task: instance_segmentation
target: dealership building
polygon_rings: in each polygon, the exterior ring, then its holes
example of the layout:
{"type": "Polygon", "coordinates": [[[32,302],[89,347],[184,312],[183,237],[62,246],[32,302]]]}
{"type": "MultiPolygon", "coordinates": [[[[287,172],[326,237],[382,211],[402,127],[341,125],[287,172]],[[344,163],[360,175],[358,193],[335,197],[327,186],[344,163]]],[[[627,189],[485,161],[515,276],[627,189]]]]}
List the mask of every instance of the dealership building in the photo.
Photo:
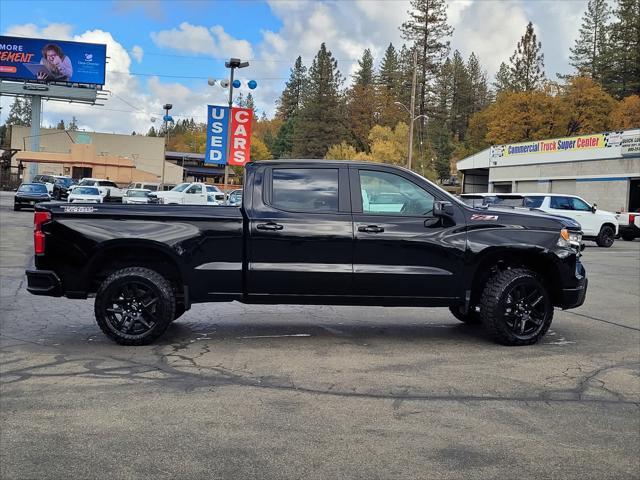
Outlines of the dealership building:
{"type": "Polygon", "coordinates": [[[629,130],[493,146],[457,162],[457,170],[463,174],[462,193],[494,192],[499,193],[521,192],[558,193],[577,195],[605,210],[616,211],[632,211],[640,207],[640,129],[629,130]]]}

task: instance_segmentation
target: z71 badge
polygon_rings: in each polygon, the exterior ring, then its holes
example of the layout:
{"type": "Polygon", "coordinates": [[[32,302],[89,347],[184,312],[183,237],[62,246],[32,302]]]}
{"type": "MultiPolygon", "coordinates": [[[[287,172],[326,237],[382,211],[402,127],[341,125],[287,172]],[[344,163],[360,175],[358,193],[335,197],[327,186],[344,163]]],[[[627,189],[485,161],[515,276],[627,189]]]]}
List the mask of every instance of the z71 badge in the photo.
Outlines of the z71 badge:
{"type": "Polygon", "coordinates": [[[475,221],[497,221],[498,219],[498,215],[490,215],[478,214],[475,214],[471,215],[470,220],[475,221]]]}

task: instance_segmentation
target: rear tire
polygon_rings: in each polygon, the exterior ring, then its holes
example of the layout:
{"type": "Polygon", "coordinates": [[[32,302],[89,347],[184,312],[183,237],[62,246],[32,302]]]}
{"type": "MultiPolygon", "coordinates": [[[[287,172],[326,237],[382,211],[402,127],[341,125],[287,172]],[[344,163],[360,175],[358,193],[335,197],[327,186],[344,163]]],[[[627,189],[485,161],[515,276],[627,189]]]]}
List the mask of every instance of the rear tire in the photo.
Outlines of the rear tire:
{"type": "Polygon", "coordinates": [[[94,309],[97,323],[103,332],[117,343],[123,345],[146,345],[151,343],[161,336],[175,317],[175,296],[170,284],[163,276],[153,270],[140,267],[130,267],[116,271],[103,281],[97,292],[94,309]]]}
{"type": "Polygon", "coordinates": [[[466,314],[462,313],[460,307],[461,306],[450,306],[449,309],[453,316],[460,321],[469,324],[478,324],[482,323],[480,316],[477,312],[471,310],[466,314]]]}
{"type": "Polygon", "coordinates": [[[549,294],[532,271],[525,269],[512,269],[502,271],[488,280],[482,295],[481,306],[481,315],[482,321],[492,338],[501,344],[511,346],[519,346],[535,344],[545,335],[551,324],[554,311],[549,294]]]}
{"type": "Polygon", "coordinates": [[[607,248],[611,247],[613,245],[615,237],[615,233],[613,228],[607,225],[603,225],[598,235],[595,240],[597,245],[600,247],[607,248]]]}

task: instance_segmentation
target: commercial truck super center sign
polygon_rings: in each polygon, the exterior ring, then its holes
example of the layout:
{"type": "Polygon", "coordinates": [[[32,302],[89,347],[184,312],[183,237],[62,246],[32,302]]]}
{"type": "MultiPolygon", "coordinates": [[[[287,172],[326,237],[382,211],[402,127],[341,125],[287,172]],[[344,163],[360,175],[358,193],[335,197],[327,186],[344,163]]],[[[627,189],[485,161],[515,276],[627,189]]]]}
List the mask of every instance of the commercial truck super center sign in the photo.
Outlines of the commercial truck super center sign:
{"type": "Polygon", "coordinates": [[[232,108],[230,113],[228,107],[222,106],[208,105],[207,144],[204,163],[221,165],[244,166],[250,159],[250,148],[251,126],[253,110],[244,108],[232,108]],[[227,159],[227,149],[230,153],[227,159]]]}

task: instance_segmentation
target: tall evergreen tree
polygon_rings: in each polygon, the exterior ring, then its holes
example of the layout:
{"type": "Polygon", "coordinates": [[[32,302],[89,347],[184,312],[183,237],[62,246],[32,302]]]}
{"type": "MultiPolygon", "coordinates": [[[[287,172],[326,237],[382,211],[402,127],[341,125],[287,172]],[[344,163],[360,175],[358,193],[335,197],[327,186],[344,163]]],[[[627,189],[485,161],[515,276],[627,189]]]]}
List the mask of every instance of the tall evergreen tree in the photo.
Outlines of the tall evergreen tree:
{"type": "Polygon", "coordinates": [[[497,72],[493,83],[493,87],[496,95],[501,93],[505,91],[511,91],[513,82],[510,68],[506,63],[502,62],[497,72]]]}
{"type": "Polygon", "coordinates": [[[302,62],[302,58],[298,56],[292,69],[290,76],[280,97],[277,102],[276,118],[285,120],[298,113],[302,105],[302,100],[307,80],[307,69],[302,62]]]}
{"type": "Polygon", "coordinates": [[[345,133],[344,109],[341,103],[340,90],[343,82],[343,78],[338,68],[337,62],[323,42],[309,70],[308,83],[302,103],[302,107],[299,114],[294,133],[293,156],[301,158],[323,158],[331,145],[343,140],[345,133]]]}
{"type": "Polygon", "coordinates": [[[458,140],[463,140],[464,138],[469,118],[471,114],[471,81],[464,61],[458,50],[455,50],[451,64],[452,72],[452,88],[450,118],[450,125],[451,131],[458,140]]]}
{"type": "Polygon", "coordinates": [[[435,88],[436,92],[436,100],[433,112],[429,120],[428,137],[435,154],[435,170],[439,179],[443,179],[448,177],[450,173],[450,160],[453,149],[451,134],[452,125],[451,118],[451,112],[453,107],[454,87],[454,68],[450,59],[447,58],[441,68],[437,79],[435,88]]]}
{"type": "Polygon", "coordinates": [[[394,91],[398,88],[399,78],[399,66],[398,55],[395,48],[391,42],[386,50],[380,65],[380,69],[376,79],[378,87],[394,91]]]}
{"type": "Polygon", "coordinates": [[[403,37],[413,43],[418,52],[418,58],[419,72],[418,76],[419,102],[419,114],[426,114],[428,99],[440,66],[449,53],[449,37],[453,34],[453,29],[447,22],[446,4],[444,0],[410,0],[411,10],[408,11],[409,19],[400,26],[403,37]]]}
{"type": "Polygon", "coordinates": [[[617,0],[617,7],[614,12],[615,19],[611,27],[611,39],[609,53],[612,62],[610,75],[604,81],[606,90],[619,99],[632,94],[640,94],[640,0],[617,0]]]}
{"type": "Polygon", "coordinates": [[[353,77],[354,83],[347,93],[347,113],[349,120],[347,124],[354,141],[360,151],[368,150],[368,136],[371,129],[376,124],[376,92],[374,82],[373,57],[369,49],[366,49],[358,63],[359,67],[353,77]]]}
{"type": "Polygon", "coordinates": [[[392,43],[390,43],[386,50],[380,65],[380,69],[376,77],[376,107],[377,113],[376,122],[382,126],[393,127],[401,120],[406,120],[406,112],[394,102],[402,101],[401,97],[403,76],[400,68],[399,55],[392,43]]]}
{"type": "Polygon", "coordinates": [[[608,38],[610,8],[606,0],[589,0],[586,11],[583,16],[582,23],[578,37],[573,48],[571,48],[570,64],[577,70],[579,75],[588,75],[596,81],[600,81],[603,75],[602,71],[605,67],[606,63],[606,49],[608,38]]]}
{"type": "Polygon", "coordinates": [[[470,115],[481,110],[488,106],[491,101],[491,97],[488,85],[486,73],[481,66],[478,58],[473,51],[468,60],[466,65],[470,83],[470,115]]]}
{"type": "Polygon", "coordinates": [[[10,110],[5,123],[7,125],[30,126],[31,122],[31,104],[30,100],[16,97],[10,108],[10,110]]]}
{"type": "Polygon", "coordinates": [[[531,21],[526,28],[526,32],[518,43],[516,49],[510,59],[510,71],[512,79],[512,86],[515,91],[529,91],[541,89],[545,77],[544,70],[544,56],[541,50],[541,42],[538,41],[531,21]]]}

